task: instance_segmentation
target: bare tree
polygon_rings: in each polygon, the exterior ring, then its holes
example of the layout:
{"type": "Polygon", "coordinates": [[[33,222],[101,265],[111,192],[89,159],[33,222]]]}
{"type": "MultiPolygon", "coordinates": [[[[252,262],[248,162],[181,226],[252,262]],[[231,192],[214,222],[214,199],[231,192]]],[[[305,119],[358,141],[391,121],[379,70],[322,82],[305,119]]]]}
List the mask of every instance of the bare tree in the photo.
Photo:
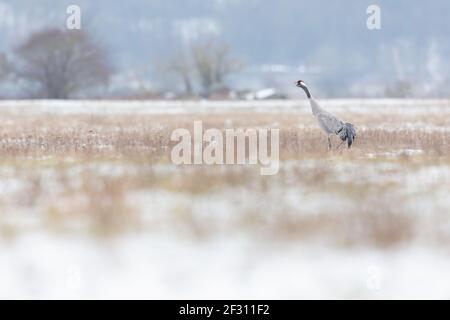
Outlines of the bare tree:
{"type": "Polygon", "coordinates": [[[232,56],[228,46],[214,38],[210,38],[206,40],[197,42],[189,47],[188,50],[177,50],[173,56],[168,59],[165,63],[160,64],[156,69],[163,72],[166,75],[174,75],[180,79],[184,87],[185,94],[191,96],[196,88],[200,88],[203,95],[209,97],[215,90],[224,88],[226,79],[229,75],[240,70],[242,65],[239,61],[232,56]]]}
{"type": "Polygon", "coordinates": [[[174,75],[179,78],[182,82],[184,87],[184,91],[187,96],[191,96],[193,93],[193,81],[192,77],[193,71],[193,67],[188,54],[184,50],[179,50],[174,56],[170,58],[168,62],[164,65],[163,70],[168,73],[174,75]]]}
{"type": "Polygon", "coordinates": [[[225,44],[219,42],[215,39],[208,39],[208,40],[194,44],[192,47],[192,54],[194,66],[196,70],[203,93],[205,96],[209,96],[214,90],[219,88],[224,85],[224,82],[227,76],[241,69],[241,63],[236,59],[231,56],[229,47],[225,44]]]}
{"type": "Polygon", "coordinates": [[[15,50],[19,61],[16,70],[17,76],[30,82],[33,86],[37,87],[40,97],[54,99],[65,99],[108,83],[111,71],[105,52],[85,32],[78,30],[47,29],[33,34],[15,50]]]}

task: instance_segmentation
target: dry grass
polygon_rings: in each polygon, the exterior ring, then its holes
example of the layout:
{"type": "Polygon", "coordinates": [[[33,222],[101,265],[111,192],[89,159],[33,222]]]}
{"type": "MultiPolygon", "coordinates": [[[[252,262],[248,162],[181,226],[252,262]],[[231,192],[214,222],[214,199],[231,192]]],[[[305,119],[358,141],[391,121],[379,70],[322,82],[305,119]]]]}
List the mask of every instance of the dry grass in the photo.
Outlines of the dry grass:
{"type": "Polygon", "coordinates": [[[425,124],[442,129],[450,125],[450,119],[435,116],[426,118],[395,114],[389,117],[351,114],[346,116],[358,125],[358,135],[353,150],[326,152],[326,139],[316,126],[311,117],[240,112],[205,115],[137,115],[105,116],[38,114],[32,115],[1,114],[4,124],[0,129],[0,188],[5,191],[0,197],[0,234],[7,236],[30,228],[19,219],[38,218],[33,226],[59,232],[89,232],[100,235],[115,235],[132,230],[162,230],[201,238],[222,234],[245,234],[276,239],[312,239],[338,245],[372,245],[385,247],[423,239],[436,243],[449,243],[450,233],[442,226],[449,222],[447,215],[450,208],[448,201],[435,205],[435,201],[441,201],[449,187],[450,149],[450,132],[446,130],[432,130],[399,126],[398,123],[425,124]],[[281,128],[280,153],[283,164],[279,174],[273,177],[261,177],[255,167],[237,166],[226,167],[188,166],[174,169],[170,161],[170,133],[176,128],[192,129],[194,120],[203,120],[204,128],[249,127],[281,128]],[[428,182],[430,190],[405,192],[405,184],[411,184],[411,177],[419,170],[440,167],[443,174],[428,182]],[[400,149],[422,150],[420,154],[397,154],[400,149]],[[428,216],[419,214],[421,205],[432,212],[428,216]],[[170,197],[160,203],[161,195],[170,197]],[[427,225],[427,230],[421,230],[420,225],[427,225]]]}
{"type": "MultiPolygon", "coordinates": [[[[189,115],[178,116],[158,115],[89,116],[85,115],[36,115],[23,117],[3,113],[2,118],[7,120],[0,130],[1,148],[1,156],[30,156],[34,157],[58,155],[85,157],[131,157],[136,156],[169,161],[170,147],[174,144],[170,142],[170,133],[177,128],[186,128],[192,131],[193,121],[202,119],[205,129],[212,127],[224,130],[225,125],[237,128],[249,128],[256,127],[281,128],[280,146],[282,158],[295,158],[309,156],[321,156],[327,153],[326,137],[318,129],[312,117],[295,117],[291,115],[253,114],[241,113],[237,114],[189,115]]],[[[406,120],[399,116],[391,116],[387,119],[368,118],[360,115],[348,116],[359,126],[358,137],[355,143],[355,150],[362,149],[364,153],[384,151],[394,151],[405,148],[414,149],[421,149],[425,152],[448,156],[449,152],[450,131],[432,131],[403,127],[401,123],[411,124],[413,119],[406,120]],[[388,130],[379,126],[386,126],[388,130]]],[[[447,129],[450,125],[450,121],[437,117],[432,117],[425,123],[447,129]]],[[[420,117],[414,122],[423,123],[420,117]]]]}

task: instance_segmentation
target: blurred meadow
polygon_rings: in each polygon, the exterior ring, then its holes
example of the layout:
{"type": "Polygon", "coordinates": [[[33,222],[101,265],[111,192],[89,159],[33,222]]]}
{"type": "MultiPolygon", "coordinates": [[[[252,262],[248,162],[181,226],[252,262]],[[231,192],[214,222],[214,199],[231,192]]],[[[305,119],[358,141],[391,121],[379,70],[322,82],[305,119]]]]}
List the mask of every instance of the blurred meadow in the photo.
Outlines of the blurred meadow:
{"type": "MultiPolygon", "coordinates": [[[[51,277],[36,293],[17,284],[16,295],[52,297],[57,292],[65,297],[110,297],[233,297],[227,289],[241,297],[350,297],[405,296],[394,279],[385,290],[368,290],[366,283],[368,275],[348,286],[342,296],[317,270],[311,273],[324,292],[311,294],[311,287],[300,282],[284,292],[257,291],[258,285],[239,290],[238,279],[251,270],[267,266],[267,261],[258,262],[262,257],[279,256],[272,267],[254,276],[268,287],[289,281],[293,273],[283,274],[285,259],[294,254],[287,264],[293,269],[317,264],[317,268],[323,268],[323,262],[301,257],[305,250],[330,251],[332,255],[326,264],[339,263],[349,255],[362,260],[362,270],[349,263],[348,269],[363,275],[370,264],[359,256],[369,253],[393,256],[401,261],[405,251],[426,248],[437,260],[450,244],[450,202],[449,103],[445,100],[428,101],[376,100],[327,100],[328,109],[357,123],[358,134],[353,148],[327,151],[326,136],[317,128],[306,101],[240,102],[202,102],[155,103],[100,102],[23,102],[15,106],[5,101],[1,106],[3,125],[0,132],[2,158],[0,162],[0,233],[3,258],[12,255],[3,265],[2,280],[15,284],[23,277],[34,277],[36,282],[44,281],[47,270],[61,253],[78,266],[91,263],[70,250],[63,253],[51,248],[56,244],[114,256],[98,258],[106,269],[100,273],[88,267],[81,272],[113,280],[117,267],[124,278],[133,278],[134,264],[126,260],[131,256],[138,260],[141,268],[153,268],[149,274],[141,270],[143,279],[162,273],[167,274],[159,279],[162,293],[153,287],[139,284],[109,287],[98,278],[86,283],[81,280],[80,288],[72,290],[51,277]],[[176,166],[170,161],[171,131],[178,127],[192,129],[194,120],[203,120],[204,127],[229,128],[280,128],[280,172],[273,176],[260,176],[258,166],[242,165],[217,166],[197,165],[176,166]],[[26,256],[15,256],[16,249],[29,241],[32,249],[50,258],[45,262],[26,256]],[[232,255],[246,254],[246,258],[236,257],[203,274],[202,269],[223,259],[220,252],[230,247],[234,247],[232,255]],[[164,277],[189,277],[190,291],[178,291],[180,283],[170,281],[164,277]],[[231,283],[211,286],[202,282],[209,277],[231,277],[231,283]],[[26,270],[12,268],[18,260],[30,265],[26,270]],[[160,250],[171,257],[144,257],[160,250]],[[222,270],[230,262],[241,267],[222,270]],[[165,249],[155,244],[161,241],[172,248],[165,249]],[[247,271],[238,271],[253,260],[247,271]],[[112,271],[106,267],[111,262],[112,271]]],[[[406,293],[414,297],[424,296],[420,290],[406,293]]],[[[0,290],[1,296],[10,296],[10,292],[0,290]]],[[[446,289],[437,296],[450,294],[446,289]]],[[[402,270],[389,269],[395,275],[402,270]]],[[[432,259],[427,267],[432,273],[432,259]]]]}

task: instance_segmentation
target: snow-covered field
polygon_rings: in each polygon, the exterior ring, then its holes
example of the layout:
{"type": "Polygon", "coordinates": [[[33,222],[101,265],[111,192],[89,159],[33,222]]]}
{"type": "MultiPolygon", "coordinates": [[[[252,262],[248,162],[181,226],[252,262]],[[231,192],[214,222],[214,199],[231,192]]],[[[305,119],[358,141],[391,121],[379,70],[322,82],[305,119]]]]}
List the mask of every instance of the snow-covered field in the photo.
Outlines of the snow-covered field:
{"type": "Polygon", "coordinates": [[[142,299],[296,299],[415,298],[448,298],[450,294],[450,262],[448,251],[425,247],[406,246],[395,250],[344,249],[331,249],[318,245],[295,242],[265,242],[226,237],[208,241],[196,241],[144,235],[125,236],[110,242],[102,242],[59,235],[34,234],[24,236],[10,244],[1,246],[0,257],[0,279],[2,286],[0,298],[40,298],[87,299],[96,298],[115,299],[119,298],[142,299]]]}
{"type": "Polygon", "coordinates": [[[357,126],[358,134],[353,150],[327,152],[325,138],[315,124],[305,101],[228,102],[36,101],[2,101],[0,107],[0,298],[346,298],[450,298],[450,102],[445,100],[327,100],[322,105],[357,126]],[[193,120],[203,120],[207,127],[226,128],[274,127],[280,129],[280,172],[274,176],[261,176],[255,166],[174,166],[170,160],[170,132],[180,127],[192,130],[193,120]]]}
{"type": "MultiPolygon", "coordinates": [[[[159,101],[87,100],[78,101],[38,100],[31,100],[11,101],[5,100],[0,102],[0,111],[8,111],[16,113],[30,112],[38,114],[47,113],[70,114],[175,114],[208,113],[219,113],[231,111],[269,112],[306,113],[310,112],[308,100],[280,100],[258,101],[185,101],[181,100],[165,101],[159,101]]],[[[328,111],[333,112],[372,113],[374,108],[379,112],[388,113],[417,113],[450,114],[450,101],[442,99],[438,100],[402,99],[330,99],[325,101],[328,111]]]]}

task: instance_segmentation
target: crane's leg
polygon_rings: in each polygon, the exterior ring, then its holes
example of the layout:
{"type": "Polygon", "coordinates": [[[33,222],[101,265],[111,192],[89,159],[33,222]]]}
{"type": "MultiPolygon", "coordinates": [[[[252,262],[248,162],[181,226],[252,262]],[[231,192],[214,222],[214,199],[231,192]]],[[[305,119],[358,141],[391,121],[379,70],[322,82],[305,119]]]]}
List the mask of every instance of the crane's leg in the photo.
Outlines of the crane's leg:
{"type": "Polygon", "coordinates": [[[328,137],[328,150],[329,152],[332,148],[330,134],[328,137]]]}
{"type": "Polygon", "coordinates": [[[337,150],[342,146],[345,141],[345,140],[341,142],[336,149],[337,150]]]}

